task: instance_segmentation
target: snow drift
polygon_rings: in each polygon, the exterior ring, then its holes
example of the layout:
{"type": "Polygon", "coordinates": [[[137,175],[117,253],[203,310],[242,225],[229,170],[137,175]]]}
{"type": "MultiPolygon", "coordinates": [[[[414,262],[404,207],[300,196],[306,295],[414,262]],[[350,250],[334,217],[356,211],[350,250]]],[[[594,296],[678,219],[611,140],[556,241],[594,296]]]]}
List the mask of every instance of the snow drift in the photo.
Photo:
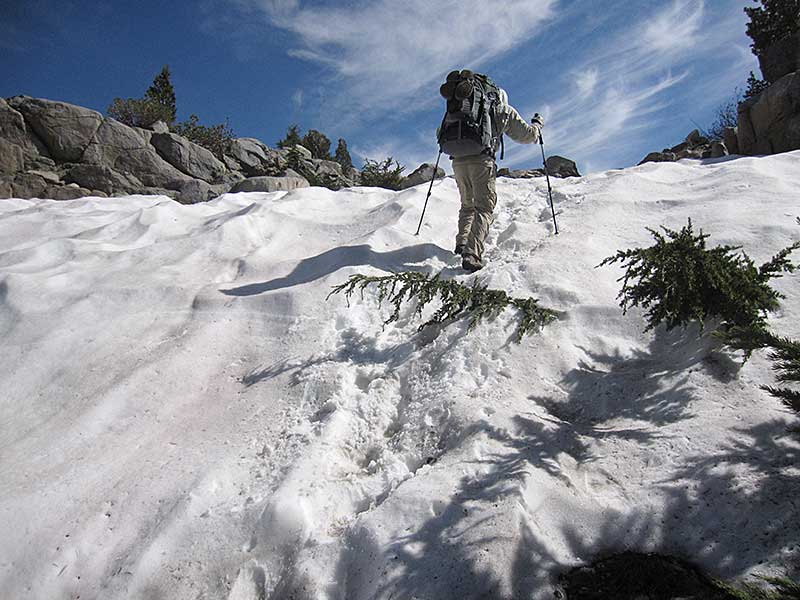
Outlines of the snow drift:
{"type": "MultiPolygon", "coordinates": [[[[562,319],[516,345],[512,312],[466,333],[466,322],[420,333],[411,314],[389,327],[370,293],[348,306],[342,297],[324,298],[351,274],[417,270],[470,281],[452,252],[459,195],[451,178],[436,183],[422,235],[413,236],[427,187],[396,192],[367,188],[228,194],[206,204],[183,206],[163,197],[0,201],[0,531],[0,587],[7,598],[189,598],[269,599],[474,598],[552,598],[557,573],[607,552],[629,549],[677,554],[726,579],[797,569],[799,445],[786,431],[794,416],[758,387],[773,380],[768,361],[759,354],[743,366],[694,330],[645,333],[640,312],[622,315],[616,303],[620,269],[594,267],[619,248],[651,244],[645,227],[681,227],[689,217],[718,243],[740,244],[759,263],[800,237],[800,151],[771,157],[656,164],[553,182],[561,235],[554,236],[543,180],[498,180],[499,204],[480,281],[566,313],[562,319]]],[[[773,282],[788,297],[769,322],[780,335],[800,337],[797,276],[773,282]]]]}

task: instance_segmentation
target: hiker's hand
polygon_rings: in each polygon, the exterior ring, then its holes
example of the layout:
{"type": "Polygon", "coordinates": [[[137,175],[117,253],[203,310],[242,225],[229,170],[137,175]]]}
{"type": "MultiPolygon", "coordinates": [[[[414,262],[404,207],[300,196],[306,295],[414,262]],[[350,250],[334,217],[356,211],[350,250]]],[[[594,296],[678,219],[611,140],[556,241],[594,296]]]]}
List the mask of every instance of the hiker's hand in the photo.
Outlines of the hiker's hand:
{"type": "Polygon", "coordinates": [[[544,122],[544,118],[538,113],[536,113],[532,119],[532,121],[531,121],[533,125],[537,125],[540,129],[543,128],[544,122]]]}

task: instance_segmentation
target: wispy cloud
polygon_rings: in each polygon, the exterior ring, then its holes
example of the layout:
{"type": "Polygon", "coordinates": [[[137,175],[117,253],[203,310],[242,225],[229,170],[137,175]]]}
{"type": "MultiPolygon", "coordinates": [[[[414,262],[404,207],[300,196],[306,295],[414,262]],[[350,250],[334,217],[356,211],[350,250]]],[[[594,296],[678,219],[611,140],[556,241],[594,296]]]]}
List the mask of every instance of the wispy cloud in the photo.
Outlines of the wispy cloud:
{"type": "Polygon", "coordinates": [[[577,87],[579,95],[584,98],[589,97],[596,89],[599,79],[599,72],[597,68],[588,68],[590,69],[583,70],[575,74],[575,84],[577,87]]]}
{"type": "MultiPolygon", "coordinates": [[[[738,14],[714,23],[704,0],[674,0],[661,9],[616,31],[612,36],[601,39],[588,49],[573,71],[570,80],[577,94],[558,96],[544,112],[550,125],[545,127],[546,139],[562,153],[599,168],[621,166],[632,161],[631,148],[639,148],[644,140],[659,137],[658,130],[662,127],[674,144],[682,131],[673,131],[677,120],[673,108],[692,102],[698,111],[707,108],[708,102],[718,102],[719,95],[727,89],[732,93],[731,81],[742,74],[744,61],[753,61],[741,53],[735,42],[741,35],[738,14]],[[725,67],[707,73],[709,57],[720,56],[725,67]],[[689,100],[683,87],[691,82],[704,89],[705,96],[693,88],[695,96],[689,100]]],[[[509,154],[511,165],[521,165],[537,160],[538,149],[514,146],[509,154]]],[[[530,113],[543,107],[526,107],[530,113]]],[[[684,119],[688,124],[691,119],[687,114],[684,119]]]]}
{"type": "MultiPolygon", "coordinates": [[[[432,153],[435,114],[442,102],[435,90],[446,73],[453,68],[473,68],[495,72],[514,89],[510,99],[525,116],[541,111],[547,117],[546,135],[550,148],[599,169],[630,164],[662,143],[676,142],[693,118],[710,112],[755,63],[742,42],[745,21],[740,8],[702,0],[646,0],[633,6],[626,0],[607,0],[600,15],[595,5],[559,0],[444,0],[435,3],[428,0],[349,0],[338,3],[291,0],[214,0],[247,15],[248,24],[260,13],[268,36],[287,35],[285,52],[314,66],[322,73],[318,89],[307,86],[303,111],[311,111],[317,127],[330,127],[355,138],[353,148],[363,156],[391,155],[412,161],[432,153]]],[[[507,165],[520,166],[536,161],[538,147],[507,145],[507,165]]]]}
{"type": "Polygon", "coordinates": [[[295,111],[299,111],[302,107],[304,102],[304,93],[302,89],[297,89],[292,95],[291,99],[293,107],[295,111]]]}
{"type": "Polygon", "coordinates": [[[451,0],[440,2],[425,0],[382,0],[341,4],[337,6],[301,6],[297,0],[227,0],[234,5],[247,10],[259,7],[272,25],[294,33],[297,44],[288,51],[294,57],[324,65],[330,69],[334,85],[338,81],[348,104],[360,111],[406,110],[409,106],[409,99],[419,95],[421,89],[429,90],[451,69],[461,67],[478,67],[531,38],[552,15],[557,0],[451,0]]]}

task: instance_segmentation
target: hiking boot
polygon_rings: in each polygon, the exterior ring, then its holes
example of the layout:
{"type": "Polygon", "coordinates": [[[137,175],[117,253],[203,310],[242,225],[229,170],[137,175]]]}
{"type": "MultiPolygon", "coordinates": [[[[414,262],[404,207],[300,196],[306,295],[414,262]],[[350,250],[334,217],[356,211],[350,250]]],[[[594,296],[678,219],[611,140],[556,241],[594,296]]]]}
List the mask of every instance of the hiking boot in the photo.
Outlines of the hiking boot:
{"type": "Polygon", "coordinates": [[[464,254],[462,260],[462,268],[466,271],[473,273],[483,268],[483,264],[479,258],[471,254],[464,254]]]}

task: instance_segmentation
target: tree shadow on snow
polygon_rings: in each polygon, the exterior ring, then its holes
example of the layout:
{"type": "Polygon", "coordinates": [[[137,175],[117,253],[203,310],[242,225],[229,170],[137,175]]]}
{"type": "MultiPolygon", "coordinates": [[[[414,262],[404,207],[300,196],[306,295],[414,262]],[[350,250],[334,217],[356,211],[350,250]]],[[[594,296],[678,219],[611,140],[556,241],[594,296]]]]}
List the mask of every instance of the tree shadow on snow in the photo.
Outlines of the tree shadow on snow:
{"type": "Polygon", "coordinates": [[[384,553],[376,541],[363,547],[366,527],[351,536],[339,569],[344,581],[371,580],[377,597],[462,598],[529,598],[533,589],[558,589],[558,574],[605,555],[631,550],[677,556],[725,579],[738,576],[768,560],[785,568],[791,577],[800,572],[799,502],[795,501],[800,472],[790,470],[800,462],[800,446],[786,432],[787,422],[776,421],[732,432],[729,443],[712,456],[688,456],[656,486],[664,507],[623,509],[606,508],[584,509],[583,519],[564,510],[560,531],[548,532],[537,527],[534,519],[512,518],[492,527],[492,536],[469,535],[479,527],[509,514],[492,510],[500,502],[515,497],[524,506],[526,481],[541,470],[577,491],[581,483],[563,467],[566,454],[583,467],[592,461],[589,439],[611,436],[644,444],[663,435],[646,428],[604,426],[621,417],[662,426],[688,417],[694,391],[685,371],[699,367],[719,381],[731,381],[738,364],[715,352],[714,341],[685,332],[659,330],[647,350],[628,357],[587,353],[593,362],[569,372],[564,382],[569,399],[557,403],[540,398],[535,401],[552,409],[553,418],[531,415],[517,415],[512,428],[497,428],[482,420],[458,436],[462,441],[479,434],[501,443],[503,450],[474,459],[479,474],[464,475],[449,502],[431,506],[432,516],[420,527],[397,539],[384,553]],[[492,570],[491,541],[515,540],[508,582],[492,570]],[[370,555],[370,567],[351,559],[365,553],[370,555]],[[557,555],[550,549],[561,546],[557,555]]]}
{"type": "Polygon", "coordinates": [[[800,504],[795,500],[800,474],[785,469],[799,463],[800,449],[788,439],[779,442],[777,436],[786,431],[786,422],[777,421],[734,432],[735,438],[716,455],[687,457],[683,466],[657,486],[665,500],[662,510],[638,508],[627,511],[604,508],[584,517],[564,511],[560,532],[544,532],[531,520],[521,519],[499,525],[491,537],[469,536],[470,532],[487,523],[497,522],[499,515],[491,510],[499,501],[515,495],[525,504],[520,490],[533,469],[540,469],[573,485],[558,466],[558,456],[565,451],[578,460],[589,460],[587,449],[570,426],[539,422],[518,416],[514,432],[495,429],[485,421],[474,426],[473,433],[481,431],[504,443],[506,450],[477,461],[494,467],[479,477],[464,476],[448,504],[434,508],[435,515],[416,530],[399,538],[382,554],[378,543],[365,544],[366,529],[356,530],[347,543],[348,553],[339,566],[341,577],[359,591],[366,580],[377,582],[375,597],[458,599],[489,598],[504,600],[530,597],[532,590],[559,590],[558,576],[578,565],[624,551],[649,552],[678,557],[717,577],[730,580],[768,561],[795,578],[800,572],[800,548],[797,544],[800,504]],[[516,539],[508,582],[491,570],[489,542],[516,539]],[[743,488],[741,479],[733,477],[733,470],[749,470],[754,484],[743,488]],[[370,555],[369,568],[352,557],[370,555]],[[562,547],[557,556],[551,548],[562,547]]]}
{"type": "Polygon", "coordinates": [[[287,373],[292,373],[290,385],[295,386],[301,382],[303,373],[315,366],[327,363],[347,363],[358,366],[381,365],[388,372],[393,372],[408,361],[413,353],[436,339],[445,328],[457,332],[448,342],[426,356],[433,370],[439,368],[441,361],[459,340],[468,333],[468,321],[461,319],[453,322],[431,325],[418,332],[406,341],[399,344],[386,346],[381,348],[377,336],[367,335],[352,327],[342,330],[340,334],[338,347],[332,352],[302,360],[296,358],[286,358],[267,366],[256,369],[244,376],[241,381],[247,388],[266,380],[270,380],[287,373]]]}
{"type": "MultiPolygon", "coordinates": [[[[646,351],[636,350],[629,357],[616,350],[610,354],[596,353],[582,347],[589,360],[582,361],[562,379],[561,385],[568,397],[564,400],[531,396],[532,400],[546,408],[551,414],[591,435],[594,429],[609,421],[625,419],[664,425],[675,422],[690,416],[693,388],[689,374],[693,369],[701,369],[719,382],[729,382],[733,380],[740,365],[718,350],[719,343],[707,334],[702,336],[694,329],[669,331],[659,326],[646,351]]],[[[640,442],[647,436],[642,434],[640,442]]]]}
{"type": "MultiPolygon", "coordinates": [[[[449,503],[432,502],[430,509],[433,516],[420,527],[397,539],[384,551],[380,552],[380,544],[370,542],[364,528],[357,527],[352,531],[339,567],[339,581],[347,581],[346,589],[370,579],[375,587],[374,597],[391,598],[436,598],[440,600],[453,600],[466,598],[505,599],[529,597],[532,586],[537,586],[549,564],[545,547],[538,544],[535,535],[522,533],[525,544],[525,554],[515,556],[511,594],[508,583],[493,571],[498,559],[491,553],[498,547],[493,543],[513,540],[520,537],[513,522],[492,529],[491,525],[500,515],[494,509],[498,502],[515,495],[524,503],[520,491],[532,466],[562,478],[556,459],[564,451],[580,457],[586,449],[568,428],[520,417],[514,419],[519,429],[514,433],[495,428],[486,421],[477,422],[459,437],[467,438],[480,432],[505,443],[507,451],[477,458],[469,464],[489,469],[482,473],[463,476],[449,503]],[[472,533],[487,525],[495,532],[488,537],[472,533]],[[370,566],[365,573],[364,562],[352,558],[370,556],[370,566]]],[[[353,598],[368,597],[352,594],[353,598]]]]}
{"type": "Polygon", "coordinates": [[[341,331],[339,347],[333,352],[327,354],[315,356],[301,361],[291,358],[280,360],[266,367],[259,368],[244,376],[241,381],[246,387],[250,387],[263,381],[272,379],[289,372],[293,373],[290,385],[294,386],[300,382],[303,373],[314,366],[326,363],[347,363],[355,365],[366,365],[377,364],[386,365],[388,371],[392,371],[407,360],[417,347],[417,339],[412,339],[397,345],[378,349],[378,342],[376,337],[363,334],[353,327],[341,331]]]}
{"type": "Polygon", "coordinates": [[[407,271],[432,272],[434,267],[419,264],[428,259],[434,257],[445,262],[451,261],[455,255],[451,252],[431,243],[425,243],[385,252],[376,252],[370,245],[347,246],[337,247],[310,258],[302,259],[289,275],[265,282],[246,285],[221,291],[228,296],[250,296],[272,291],[288,288],[318,280],[346,267],[369,266],[390,272],[407,271]]]}

